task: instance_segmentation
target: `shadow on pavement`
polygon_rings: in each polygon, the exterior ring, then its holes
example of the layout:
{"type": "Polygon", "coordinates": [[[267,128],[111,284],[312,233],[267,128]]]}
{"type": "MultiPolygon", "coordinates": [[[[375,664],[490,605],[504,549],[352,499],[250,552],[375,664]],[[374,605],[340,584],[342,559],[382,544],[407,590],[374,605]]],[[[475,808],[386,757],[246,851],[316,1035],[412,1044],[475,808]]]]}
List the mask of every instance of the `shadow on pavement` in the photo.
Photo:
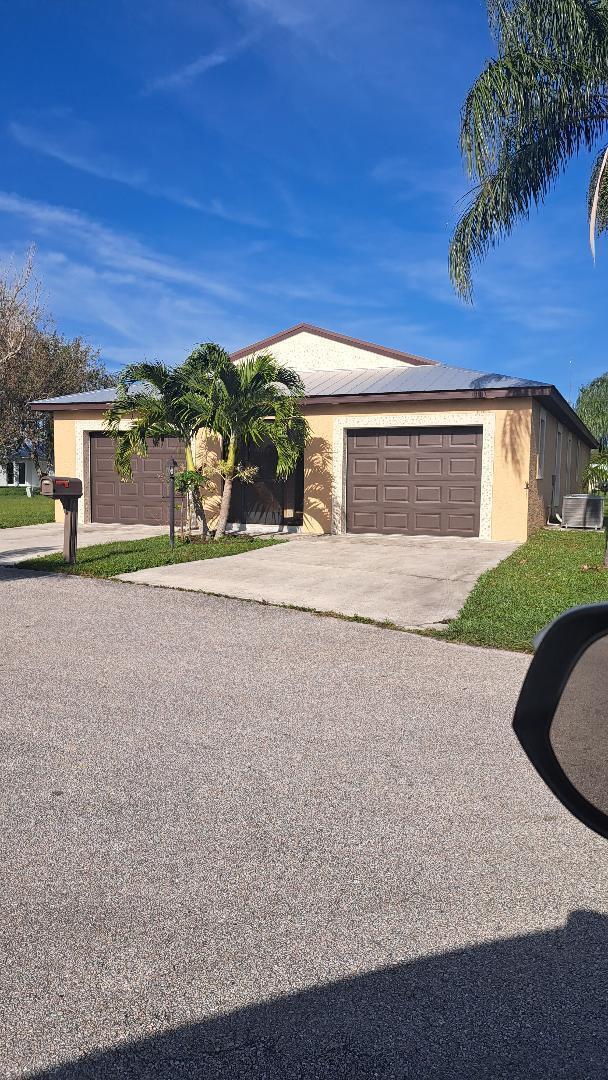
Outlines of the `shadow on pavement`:
{"type": "Polygon", "coordinates": [[[296,1080],[335,1080],[342,1077],[351,1080],[536,1080],[608,1078],[608,917],[583,910],[573,914],[563,928],[499,940],[338,981],[125,1044],[34,1074],[40,1080],[156,1080],[296,1080]]]}

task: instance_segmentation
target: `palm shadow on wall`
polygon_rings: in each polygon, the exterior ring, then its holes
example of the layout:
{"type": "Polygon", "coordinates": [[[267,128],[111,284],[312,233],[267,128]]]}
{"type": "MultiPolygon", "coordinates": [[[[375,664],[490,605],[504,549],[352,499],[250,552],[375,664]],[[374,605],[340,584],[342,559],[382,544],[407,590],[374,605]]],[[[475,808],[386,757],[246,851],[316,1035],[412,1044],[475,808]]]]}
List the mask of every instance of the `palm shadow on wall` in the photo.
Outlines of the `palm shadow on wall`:
{"type": "Polygon", "coordinates": [[[322,529],[327,532],[331,531],[331,486],[332,454],[329,442],[322,437],[313,434],[307,444],[304,462],[304,510],[306,515],[322,529]]]}
{"type": "Polygon", "coordinates": [[[265,1080],[479,1080],[592,1080],[608,1077],[608,917],[583,910],[570,915],[565,927],[499,940],[356,976],[239,1010],[231,1014],[170,1030],[35,1074],[38,1080],[265,1080]]]}
{"type": "MultiPolygon", "coordinates": [[[[513,410],[506,413],[504,419],[501,438],[501,448],[504,460],[508,462],[518,471],[523,465],[523,449],[528,443],[527,420],[524,411],[513,410]]],[[[472,381],[472,387],[475,398],[484,399],[488,396],[485,390],[495,388],[503,377],[497,374],[485,374],[472,381]]],[[[521,399],[523,395],[521,388],[507,386],[503,387],[507,397],[521,399]]]]}

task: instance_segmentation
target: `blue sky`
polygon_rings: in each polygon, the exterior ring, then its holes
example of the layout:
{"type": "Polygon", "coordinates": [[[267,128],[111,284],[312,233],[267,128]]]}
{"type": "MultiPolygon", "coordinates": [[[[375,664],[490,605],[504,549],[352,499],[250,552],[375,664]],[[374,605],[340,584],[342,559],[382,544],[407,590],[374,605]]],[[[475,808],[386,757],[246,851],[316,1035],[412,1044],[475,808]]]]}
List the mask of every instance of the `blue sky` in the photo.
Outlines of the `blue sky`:
{"type": "Polygon", "coordinates": [[[454,364],[554,381],[565,394],[606,369],[601,318],[608,276],[608,253],[600,241],[596,267],[591,260],[586,232],[586,160],[575,162],[545,206],[477,270],[473,308],[456,299],[446,273],[448,241],[466,185],[458,150],[459,109],[466,91],[492,50],[481,0],[163,0],[84,2],[21,0],[19,4],[2,3],[0,126],[0,258],[21,257],[31,242],[37,245],[37,269],[59,330],[91,339],[111,368],[147,356],[178,363],[198,340],[216,340],[234,349],[303,320],[454,364]]]}

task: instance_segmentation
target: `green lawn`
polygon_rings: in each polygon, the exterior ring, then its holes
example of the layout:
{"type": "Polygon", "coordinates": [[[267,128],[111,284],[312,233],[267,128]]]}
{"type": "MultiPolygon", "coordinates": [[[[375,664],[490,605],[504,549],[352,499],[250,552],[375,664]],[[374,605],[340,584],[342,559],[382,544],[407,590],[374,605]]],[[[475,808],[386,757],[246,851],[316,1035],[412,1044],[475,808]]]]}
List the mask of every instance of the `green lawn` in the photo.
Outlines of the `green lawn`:
{"type": "Polygon", "coordinates": [[[164,535],[140,540],[114,542],[84,547],[78,550],[77,561],[74,567],[64,563],[62,554],[55,553],[21,562],[19,567],[91,577],[109,578],[119,574],[155,567],[198,560],[236,555],[284,542],[274,538],[228,537],[215,541],[186,543],[176,539],[175,548],[171,551],[168,536],[164,535]]]}
{"type": "Polygon", "coordinates": [[[24,489],[16,488],[0,488],[0,529],[44,523],[54,521],[54,500],[44,496],[34,495],[30,498],[27,497],[24,489]]]}
{"type": "Polygon", "coordinates": [[[563,611],[573,606],[608,600],[608,570],[603,569],[605,533],[544,530],[535,535],[496,567],[482,575],[458,615],[445,630],[431,635],[448,640],[515,650],[530,650],[532,640],[541,628],[563,611]]]}

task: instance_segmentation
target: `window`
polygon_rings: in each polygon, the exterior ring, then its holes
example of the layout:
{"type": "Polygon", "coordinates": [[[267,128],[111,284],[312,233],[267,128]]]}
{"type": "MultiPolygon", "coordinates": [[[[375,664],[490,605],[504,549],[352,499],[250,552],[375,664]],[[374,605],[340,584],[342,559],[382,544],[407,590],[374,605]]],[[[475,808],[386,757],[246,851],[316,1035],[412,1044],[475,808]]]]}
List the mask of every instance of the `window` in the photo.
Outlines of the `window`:
{"type": "Polygon", "coordinates": [[[576,442],[575,465],[574,486],[579,489],[581,485],[580,464],[580,441],[578,438],[576,442]]]}
{"type": "Polygon", "coordinates": [[[8,462],[6,466],[6,485],[14,485],[14,466],[13,462],[8,462]]]}
{"type": "Polygon", "coordinates": [[[21,485],[25,484],[25,468],[26,470],[25,462],[18,463],[18,476],[17,483],[21,485]]]}
{"type": "Polygon", "coordinates": [[[555,465],[554,472],[554,506],[559,508],[561,492],[561,469],[562,447],[562,428],[558,424],[556,439],[555,465]]]}
{"type": "Polygon", "coordinates": [[[540,409],[539,416],[538,442],[537,449],[537,469],[536,473],[537,479],[542,479],[544,474],[545,443],[546,435],[546,415],[543,409],[540,409]]]}
{"type": "Polygon", "coordinates": [[[572,462],[572,434],[568,432],[566,462],[566,483],[567,489],[566,494],[570,494],[572,490],[571,468],[572,462]]]}

